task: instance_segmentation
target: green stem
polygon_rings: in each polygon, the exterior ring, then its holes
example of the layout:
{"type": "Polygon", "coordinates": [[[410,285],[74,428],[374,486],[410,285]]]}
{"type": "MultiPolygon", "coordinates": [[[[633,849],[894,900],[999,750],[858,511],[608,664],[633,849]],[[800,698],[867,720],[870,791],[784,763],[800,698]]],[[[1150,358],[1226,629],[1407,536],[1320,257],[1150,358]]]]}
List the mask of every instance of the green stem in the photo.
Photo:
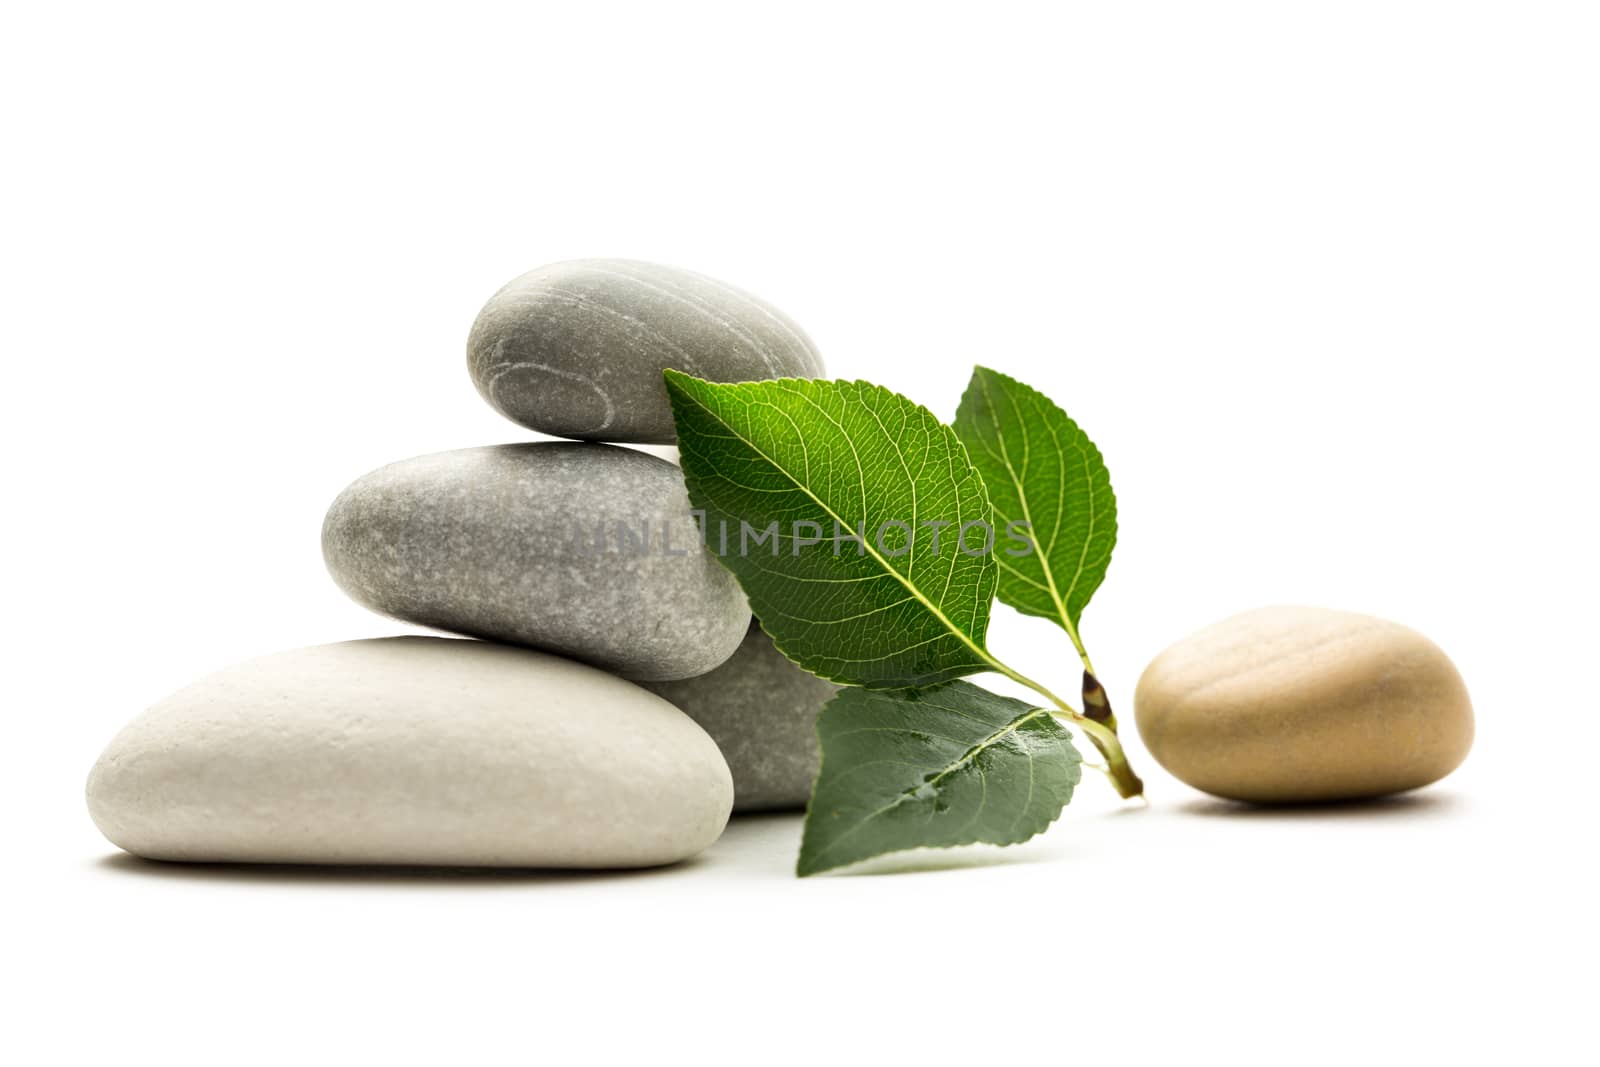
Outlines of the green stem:
{"type": "Polygon", "coordinates": [[[1098,673],[1092,663],[1082,640],[1066,611],[1065,606],[1057,602],[1060,609],[1059,617],[1087,672],[1098,677],[1098,673]]]}
{"type": "Polygon", "coordinates": [[[1117,734],[1098,723],[1074,713],[1068,717],[1088,735],[1107,760],[1108,773],[1120,796],[1124,798],[1142,797],[1144,788],[1142,781],[1130,766],[1117,734]]]}
{"type": "Polygon", "coordinates": [[[1042,696],[1056,708],[1060,717],[1065,718],[1085,733],[1107,761],[1107,769],[1112,782],[1121,797],[1126,799],[1143,795],[1143,784],[1128,762],[1123,748],[1115,731],[1086,717],[1047,688],[989,656],[989,663],[995,671],[1042,696]]]}

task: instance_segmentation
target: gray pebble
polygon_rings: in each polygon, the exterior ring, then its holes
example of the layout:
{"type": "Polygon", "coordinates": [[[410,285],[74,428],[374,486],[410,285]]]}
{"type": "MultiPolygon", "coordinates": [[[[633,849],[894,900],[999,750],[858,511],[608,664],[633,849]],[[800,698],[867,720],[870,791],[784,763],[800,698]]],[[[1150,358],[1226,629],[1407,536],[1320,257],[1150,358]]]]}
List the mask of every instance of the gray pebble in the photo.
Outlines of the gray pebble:
{"type": "Polygon", "coordinates": [[[636,450],[591,443],[543,442],[472,448],[418,457],[386,466],[351,483],[331,505],[321,532],[324,556],[332,577],[351,598],[375,611],[420,625],[557,652],[636,680],[671,680],[703,674],[728,659],[742,638],[751,615],[734,577],[701,547],[679,468],[636,450]]]}
{"type": "Polygon", "coordinates": [[[318,646],[262,657],[216,673],[158,702],[115,737],[90,773],[86,793],[92,819],[111,843],[142,857],[168,861],[546,867],[635,867],[670,863],[697,853],[720,836],[732,804],[732,784],[725,763],[704,731],[666,702],[602,671],[542,653],[479,641],[404,636],[318,646]]]}
{"type": "Polygon", "coordinates": [[[735,787],[735,811],[801,808],[807,804],[819,761],[815,721],[825,702],[841,687],[800,669],[779,652],[757,622],[730,660],[706,675],[682,681],[648,684],[644,687],[666,698],[700,724],[718,744],[732,771],[735,787]]]}
{"type": "Polygon", "coordinates": [[[676,436],[661,372],[667,367],[717,382],[823,376],[825,367],[814,345],[791,319],[760,299],[713,278],[690,271],[627,259],[586,259],[549,264],[514,279],[492,297],[478,315],[468,341],[468,369],[479,392],[499,412],[524,427],[562,437],[615,442],[672,443],[676,436]]]}

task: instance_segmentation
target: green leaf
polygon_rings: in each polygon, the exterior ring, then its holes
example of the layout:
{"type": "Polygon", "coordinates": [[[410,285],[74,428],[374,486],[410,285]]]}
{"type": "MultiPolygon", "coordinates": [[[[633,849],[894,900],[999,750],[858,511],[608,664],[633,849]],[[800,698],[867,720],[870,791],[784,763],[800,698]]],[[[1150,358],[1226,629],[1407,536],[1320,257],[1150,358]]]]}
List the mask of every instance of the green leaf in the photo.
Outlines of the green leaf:
{"type": "Polygon", "coordinates": [[[1067,414],[1042,393],[999,372],[977,366],[959,407],[953,428],[967,448],[986,485],[1002,531],[1014,522],[1026,523],[1036,551],[1023,555],[999,552],[999,599],[1026,614],[1052,619],[1063,627],[1083,654],[1077,628],[1082,611],[1105,576],[1117,535],[1116,502],[1107,470],[1097,447],[1067,414]]]}
{"type": "Polygon", "coordinates": [[[956,546],[957,533],[969,523],[967,548],[982,548],[993,514],[982,482],[952,430],[907,398],[870,383],[791,379],[719,385],[667,370],[682,465],[692,502],[704,513],[706,543],[736,575],[761,623],[782,652],[807,670],[831,680],[874,688],[922,687],[996,667],[984,644],[996,581],[994,553],[969,554],[956,546]]]}
{"type": "Polygon", "coordinates": [[[1021,842],[1046,829],[1070,799],[1081,774],[1080,759],[1065,729],[1046,711],[959,681],[924,690],[872,691],[851,687],[838,692],[824,708],[816,724],[822,752],[821,766],[807,814],[797,873],[805,876],[889,852],[919,847],[943,848],[980,842],[1003,845],[1021,842]]]}

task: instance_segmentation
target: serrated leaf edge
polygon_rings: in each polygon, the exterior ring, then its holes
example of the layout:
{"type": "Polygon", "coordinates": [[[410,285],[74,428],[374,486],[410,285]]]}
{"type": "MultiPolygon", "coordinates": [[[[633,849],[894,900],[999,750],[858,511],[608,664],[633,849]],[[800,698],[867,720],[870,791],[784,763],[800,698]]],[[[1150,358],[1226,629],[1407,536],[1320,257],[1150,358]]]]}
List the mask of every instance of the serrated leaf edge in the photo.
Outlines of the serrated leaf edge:
{"type": "MultiPolygon", "coordinates": [[[[977,365],[962,398],[963,405],[975,387],[981,390],[990,410],[996,410],[987,378],[998,378],[1030,398],[1037,406],[1040,414],[1047,416],[1052,412],[1057,413],[1071,425],[1081,439],[1067,442],[1075,448],[1087,466],[1097,457],[1101,466],[1105,467],[1103,455],[1088,435],[1069,414],[1047,395],[1024,382],[988,367],[977,365]]],[[[1045,591],[1057,608],[1053,614],[1035,611],[1015,604],[1010,605],[1025,614],[1059,622],[1077,645],[1080,641],[1078,630],[1079,620],[1072,617],[1067,603],[1082,575],[1096,520],[1091,494],[1090,533],[1080,551],[1078,566],[1071,582],[1063,590],[1057,583],[1047,552],[1037,546],[1047,585],[1045,591]]],[[[1033,527],[1022,479],[1010,460],[1009,454],[986,449],[990,455],[1002,464],[1010,477],[1031,532],[1033,527]]],[[[995,564],[1030,584],[1039,585],[1035,580],[1001,559],[997,559],[995,564]]],[[[1065,455],[1060,438],[1051,432],[1052,443],[1065,455]]],[[[1115,503],[1115,492],[1107,472],[1107,491],[1115,503]]],[[[1114,519],[1111,528],[1114,538],[1116,527],[1114,519]]],[[[1009,604],[1009,599],[1001,595],[1000,599],[1009,604]]],[[[1108,553],[1107,564],[1109,570],[1110,557],[1108,553]]],[[[1016,409],[1014,399],[1011,406],[1016,409]]],[[[1055,532],[1051,541],[1053,546],[1055,532]]]]}
{"type": "MultiPolygon", "coordinates": [[[[822,380],[865,388],[904,399],[932,415],[931,410],[883,386],[861,379],[825,379],[783,378],[744,383],[717,383],[668,368],[663,373],[669,392],[669,399],[675,401],[680,397],[695,404],[710,417],[717,418],[715,413],[673,379],[684,379],[715,387],[736,387],[740,385],[764,385],[789,382],[807,384],[822,380]]],[[[893,568],[867,539],[863,538],[865,550],[952,633],[991,669],[1001,669],[983,643],[976,643],[950,620],[939,607],[931,602],[903,576],[893,568]]],[[[738,440],[754,451],[770,464],[844,528],[854,528],[823,502],[791,473],[751,442],[739,435],[738,440]]],[[[980,472],[972,462],[964,443],[953,429],[933,416],[936,423],[950,430],[951,436],[961,451],[961,457],[975,484],[983,491],[991,516],[994,512],[992,503],[987,498],[987,489],[980,472]]],[[[757,617],[763,630],[784,656],[799,665],[783,648],[777,636],[757,617]]],[[[856,685],[847,678],[811,671],[818,677],[844,685],[856,685]]],[[[858,686],[875,691],[891,691],[904,686],[858,686]]],[[[687,485],[689,472],[683,469],[687,485]]]]}

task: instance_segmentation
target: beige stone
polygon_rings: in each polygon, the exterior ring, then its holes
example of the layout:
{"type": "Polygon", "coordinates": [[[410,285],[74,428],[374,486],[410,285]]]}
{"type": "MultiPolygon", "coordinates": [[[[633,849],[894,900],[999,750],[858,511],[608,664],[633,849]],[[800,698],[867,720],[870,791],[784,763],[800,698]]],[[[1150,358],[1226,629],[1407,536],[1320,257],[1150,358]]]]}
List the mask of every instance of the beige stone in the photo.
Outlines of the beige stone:
{"type": "Polygon", "coordinates": [[[1466,758],[1475,730],[1468,691],[1454,665],[1434,643],[1407,627],[1374,617],[1311,607],[1268,607],[1233,616],[1191,635],[1158,655],[1141,676],[1134,699],[1138,731],[1153,757],[1172,774],[1192,786],[1218,796],[1260,803],[1314,802],[1377,796],[1418,788],[1446,776],[1466,758]]]}

